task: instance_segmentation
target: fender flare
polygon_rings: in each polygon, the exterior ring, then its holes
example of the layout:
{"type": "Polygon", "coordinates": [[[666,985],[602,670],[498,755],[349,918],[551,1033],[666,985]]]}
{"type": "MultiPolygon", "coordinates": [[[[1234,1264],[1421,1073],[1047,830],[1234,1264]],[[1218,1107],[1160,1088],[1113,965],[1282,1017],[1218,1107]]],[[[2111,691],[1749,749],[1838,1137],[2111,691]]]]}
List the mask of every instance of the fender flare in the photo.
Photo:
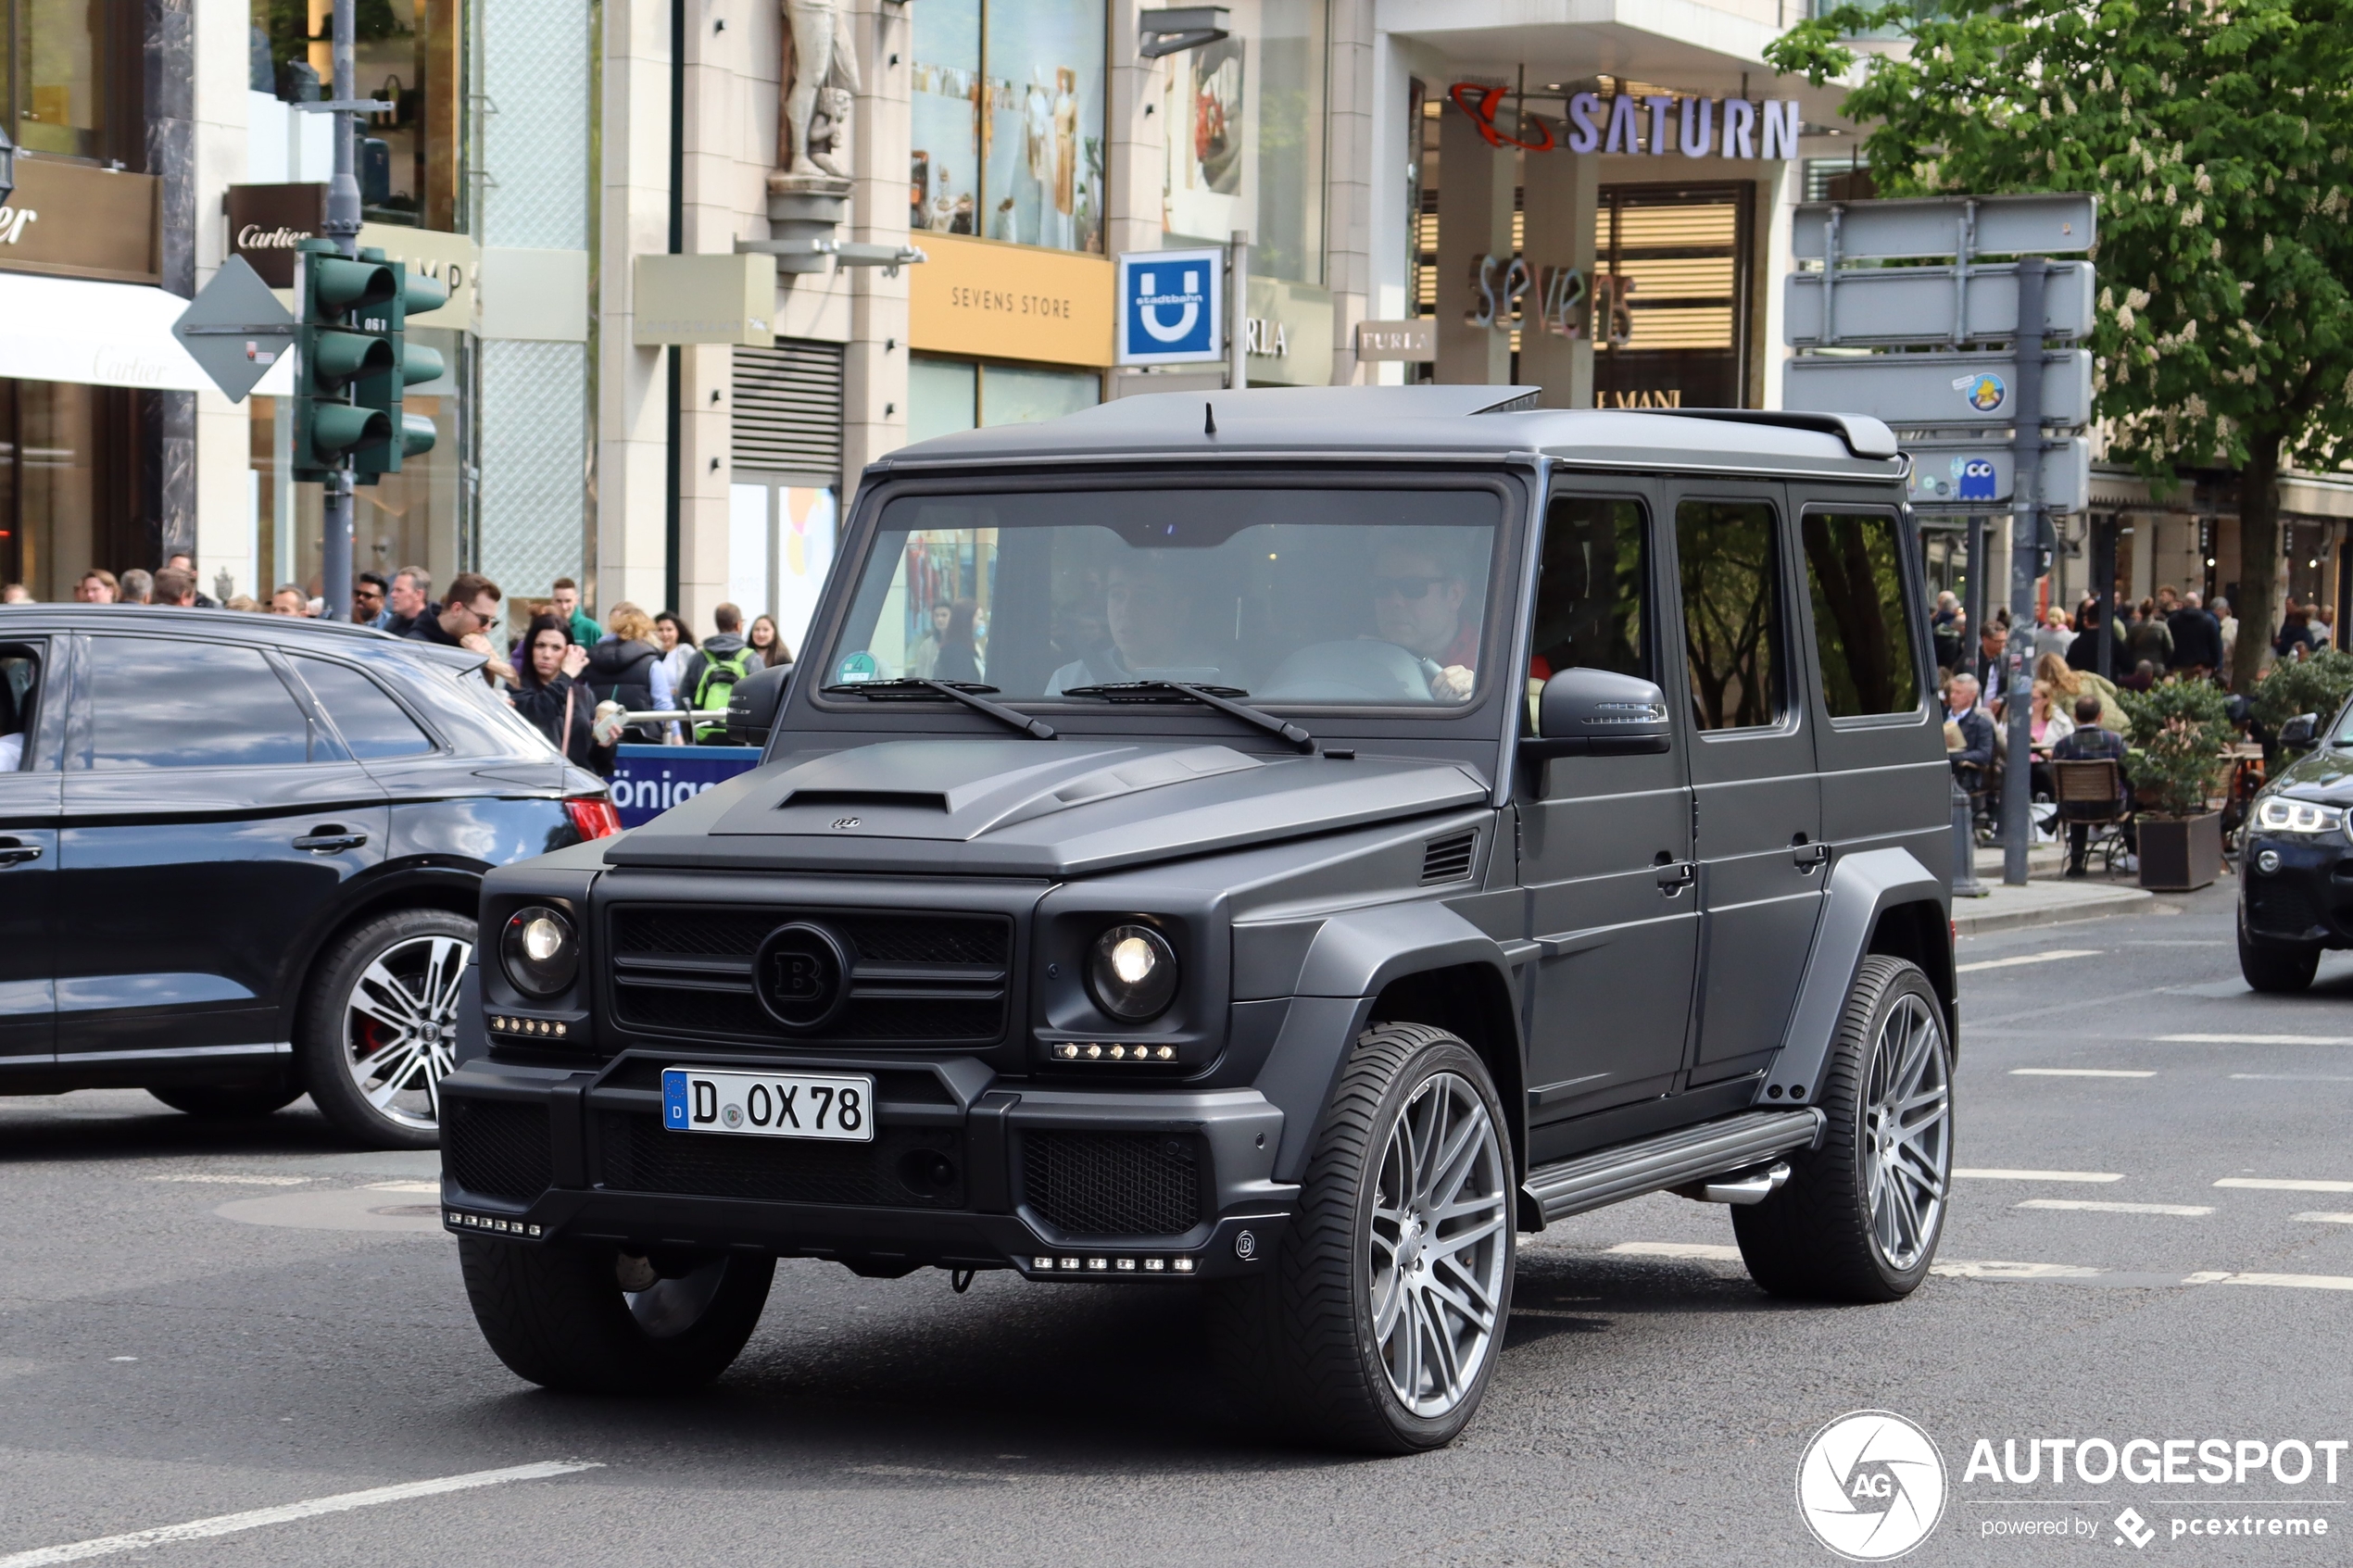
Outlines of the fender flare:
{"type": "Polygon", "coordinates": [[[1369,1022],[1374,1003],[1382,989],[1398,978],[1432,970],[1478,963],[1493,970],[1510,995],[1516,995],[1507,957],[1498,942],[1441,904],[1428,901],[1386,905],[1338,914],[1326,920],[1309,946],[1281,1031],[1254,1085],[1284,1114],[1273,1177],[1280,1183],[1301,1181],[1315,1130],[1356,1037],[1369,1022]]]}
{"type": "Polygon", "coordinates": [[[1822,914],[1780,1049],[1757,1088],[1756,1104],[1815,1104],[1821,1074],[1841,1012],[1881,914],[1896,906],[1928,899],[1949,912],[1949,886],[1905,848],[1885,848],[1843,856],[1833,862],[1822,914]]]}

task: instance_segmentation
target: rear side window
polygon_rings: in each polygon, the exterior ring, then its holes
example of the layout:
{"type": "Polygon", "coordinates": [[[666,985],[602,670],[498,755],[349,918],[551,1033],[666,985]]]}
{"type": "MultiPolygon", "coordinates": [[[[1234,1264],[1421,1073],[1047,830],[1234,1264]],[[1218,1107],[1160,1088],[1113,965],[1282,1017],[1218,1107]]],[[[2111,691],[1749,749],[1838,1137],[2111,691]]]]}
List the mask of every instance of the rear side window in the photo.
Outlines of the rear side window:
{"type": "Polygon", "coordinates": [[[1633,500],[1559,495],[1551,501],[1546,516],[1531,643],[1530,678],[1541,681],[1573,667],[1606,670],[1648,680],[1655,679],[1647,642],[1646,532],[1643,508],[1633,500]]]}
{"type": "Polygon", "coordinates": [[[1919,704],[1919,691],[1910,623],[1903,599],[1899,533],[1894,518],[1887,515],[1816,513],[1806,515],[1801,527],[1825,703],[1831,718],[1914,712],[1919,704]]]}
{"type": "Polygon", "coordinates": [[[0,771],[17,771],[31,765],[40,669],[35,652],[25,646],[0,647],[0,771]]]}
{"type": "Polygon", "coordinates": [[[400,707],[371,680],[348,667],[312,658],[297,657],[292,661],[332,720],[353,757],[363,760],[420,755],[434,750],[434,745],[400,707]]]}
{"type": "Polygon", "coordinates": [[[486,684],[477,671],[459,671],[420,660],[406,666],[414,672],[402,682],[403,692],[418,703],[459,756],[504,758],[539,761],[550,760],[558,755],[550,742],[516,712],[508,699],[486,684]]]}
{"type": "Polygon", "coordinates": [[[258,649],[156,638],[98,637],[91,641],[91,767],[109,770],[303,764],[310,759],[310,725],[291,692],[258,649]]]}
{"type": "Polygon", "coordinates": [[[1777,532],[1775,508],[1763,502],[1684,500],[1676,511],[1676,534],[1686,654],[1695,725],[1705,732],[1777,723],[1784,709],[1777,532]]]}

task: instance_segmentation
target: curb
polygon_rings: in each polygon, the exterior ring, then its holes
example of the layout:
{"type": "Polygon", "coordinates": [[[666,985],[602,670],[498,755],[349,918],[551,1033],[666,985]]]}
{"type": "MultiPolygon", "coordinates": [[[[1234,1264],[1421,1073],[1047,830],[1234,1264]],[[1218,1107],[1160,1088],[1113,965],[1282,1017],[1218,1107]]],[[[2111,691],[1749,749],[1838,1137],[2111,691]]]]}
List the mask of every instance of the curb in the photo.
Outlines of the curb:
{"type": "Polygon", "coordinates": [[[1962,907],[1981,900],[1956,898],[1953,923],[1957,935],[1981,935],[1998,931],[2051,924],[2140,910],[2155,899],[2154,893],[2138,888],[2117,888],[2116,896],[2048,904],[2024,909],[1987,909],[1976,913],[1962,907]]]}

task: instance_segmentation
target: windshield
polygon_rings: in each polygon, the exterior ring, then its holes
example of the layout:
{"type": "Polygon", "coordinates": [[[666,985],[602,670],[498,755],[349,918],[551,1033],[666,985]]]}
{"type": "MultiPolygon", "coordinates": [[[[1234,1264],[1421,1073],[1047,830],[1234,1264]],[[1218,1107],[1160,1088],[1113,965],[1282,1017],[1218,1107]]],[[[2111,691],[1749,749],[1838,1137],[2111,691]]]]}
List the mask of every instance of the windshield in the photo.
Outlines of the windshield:
{"type": "Polygon", "coordinates": [[[1083,688],[1139,681],[1176,681],[1241,690],[1256,700],[1329,704],[1464,704],[1475,691],[1501,501],[1491,489],[1164,489],[909,496],[889,503],[864,564],[849,617],[823,670],[829,685],[914,678],[985,683],[1015,700],[1056,697],[1083,688]]]}

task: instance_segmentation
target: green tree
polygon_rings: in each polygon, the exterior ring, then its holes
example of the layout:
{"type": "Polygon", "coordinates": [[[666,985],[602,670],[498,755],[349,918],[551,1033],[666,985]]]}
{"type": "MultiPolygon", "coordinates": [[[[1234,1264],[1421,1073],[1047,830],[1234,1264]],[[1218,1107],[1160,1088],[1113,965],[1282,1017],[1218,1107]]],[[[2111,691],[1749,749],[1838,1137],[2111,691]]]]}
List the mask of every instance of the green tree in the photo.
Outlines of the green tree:
{"type": "Polygon", "coordinates": [[[2113,450],[2162,485],[2180,466],[2231,465],[2240,471],[2240,620],[2233,671],[2240,690],[2251,688],[2267,647],[2279,548],[2277,479],[2284,464],[2326,470],[2353,453],[2353,0],[1956,0],[1924,17],[1912,5],[1840,6],[1795,27],[1766,51],[1774,67],[1817,83],[1846,75],[1857,57],[1843,40],[1871,29],[1894,29],[1909,47],[1870,56],[1844,104],[1847,115],[1874,126],[1863,148],[1883,195],[2090,190],[2102,201],[2095,262],[2103,282],[2094,338],[2098,412],[2112,421],[2113,450]]]}

